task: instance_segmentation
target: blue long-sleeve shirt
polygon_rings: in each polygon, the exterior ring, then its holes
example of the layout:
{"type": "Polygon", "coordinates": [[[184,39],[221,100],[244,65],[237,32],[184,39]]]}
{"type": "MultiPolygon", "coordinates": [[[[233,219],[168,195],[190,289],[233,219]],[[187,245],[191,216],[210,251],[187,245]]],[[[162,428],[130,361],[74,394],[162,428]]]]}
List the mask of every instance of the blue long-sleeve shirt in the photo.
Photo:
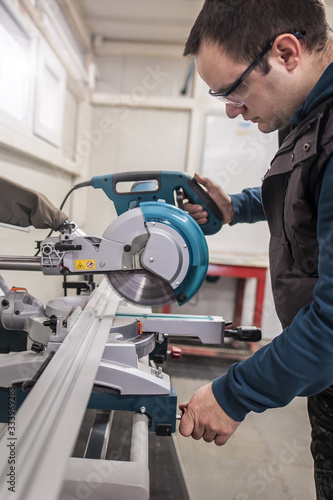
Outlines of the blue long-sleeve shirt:
{"type": "MultiPolygon", "coordinates": [[[[317,232],[319,247],[319,255],[318,270],[319,278],[314,290],[314,301],[300,310],[290,325],[268,345],[262,348],[245,361],[232,365],[227,374],[213,381],[213,392],[218,402],[228,415],[238,421],[242,421],[249,411],[261,412],[269,408],[285,406],[296,396],[308,396],[316,394],[333,384],[333,212],[333,157],[328,160],[320,188],[317,192],[317,205],[318,209],[317,232]]],[[[264,219],[260,196],[260,188],[245,189],[241,194],[231,196],[235,214],[233,224],[240,222],[254,222],[264,219]]],[[[333,62],[328,67],[303,104],[290,119],[295,126],[301,120],[318,104],[333,93],[333,62]]]]}

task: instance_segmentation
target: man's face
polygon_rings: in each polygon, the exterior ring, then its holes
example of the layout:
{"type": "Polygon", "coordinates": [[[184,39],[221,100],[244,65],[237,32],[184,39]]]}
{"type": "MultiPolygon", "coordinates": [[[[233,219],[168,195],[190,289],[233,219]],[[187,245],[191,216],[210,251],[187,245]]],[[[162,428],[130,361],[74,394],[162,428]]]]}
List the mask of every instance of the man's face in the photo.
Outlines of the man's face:
{"type": "MultiPolygon", "coordinates": [[[[232,104],[225,104],[227,117],[233,118],[241,114],[245,121],[251,121],[258,124],[258,128],[261,132],[268,133],[288,126],[290,118],[301,103],[295,100],[295,90],[293,90],[291,75],[287,72],[283,66],[270,59],[272,67],[269,73],[265,75],[257,68],[252,71],[245,80],[251,91],[241,107],[236,107],[232,104]]],[[[196,66],[200,76],[214,92],[224,92],[236,81],[249,65],[235,62],[217,45],[209,42],[202,42],[200,49],[196,57],[196,66]]]]}

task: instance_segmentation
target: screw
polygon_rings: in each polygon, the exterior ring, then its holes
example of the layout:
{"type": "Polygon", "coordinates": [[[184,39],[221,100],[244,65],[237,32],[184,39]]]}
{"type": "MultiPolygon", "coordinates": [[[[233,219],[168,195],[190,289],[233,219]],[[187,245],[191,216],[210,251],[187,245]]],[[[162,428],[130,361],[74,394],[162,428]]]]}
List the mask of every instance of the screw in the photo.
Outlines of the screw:
{"type": "Polygon", "coordinates": [[[143,406],[141,406],[140,409],[140,413],[144,414],[145,412],[146,414],[146,408],[143,406]]]}
{"type": "Polygon", "coordinates": [[[185,293],[179,293],[176,298],[177,298],[177,301],[182,303],[186,301],[187,299],[187,297],[185,293]]]}
{"type": "Polygon", "coordinates": [[[154,257],[149,257],[148,261],[149,259],[149,262],[152,262],[150,263],[154,262],[154,257]]]}
{"type": "Polygon", "coordinates": [[[103,261],[100,262],[100,267],[105,267],[105,262],[103,261]]]}

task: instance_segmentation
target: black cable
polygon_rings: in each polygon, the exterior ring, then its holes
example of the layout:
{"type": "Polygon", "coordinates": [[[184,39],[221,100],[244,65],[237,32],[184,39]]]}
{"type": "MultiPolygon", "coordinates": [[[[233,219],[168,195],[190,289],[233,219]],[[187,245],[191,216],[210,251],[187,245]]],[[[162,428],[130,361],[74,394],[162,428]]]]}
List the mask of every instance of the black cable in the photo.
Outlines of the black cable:
{"type": "Polygon", "coordinates": [[[62,210],[68,198],[72,193],[74,191],[80,188],[88,186],[91,186],[91,180],[87,181],[86,181],[73,186],[70,190],[66,195],[63,201],[60,206],[60,210],[62,210]]]}

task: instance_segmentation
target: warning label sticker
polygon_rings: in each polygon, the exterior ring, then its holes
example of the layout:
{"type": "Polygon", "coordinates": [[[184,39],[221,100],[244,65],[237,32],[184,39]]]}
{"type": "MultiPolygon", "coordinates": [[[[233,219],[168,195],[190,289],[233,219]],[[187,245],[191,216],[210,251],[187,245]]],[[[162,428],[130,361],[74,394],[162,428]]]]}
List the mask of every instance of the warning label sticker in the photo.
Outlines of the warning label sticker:
{"type": "Polygon", "coordinates": [[[75,260],[75,270],[91,270],[95,269],[95,260],[75,260]]]}

